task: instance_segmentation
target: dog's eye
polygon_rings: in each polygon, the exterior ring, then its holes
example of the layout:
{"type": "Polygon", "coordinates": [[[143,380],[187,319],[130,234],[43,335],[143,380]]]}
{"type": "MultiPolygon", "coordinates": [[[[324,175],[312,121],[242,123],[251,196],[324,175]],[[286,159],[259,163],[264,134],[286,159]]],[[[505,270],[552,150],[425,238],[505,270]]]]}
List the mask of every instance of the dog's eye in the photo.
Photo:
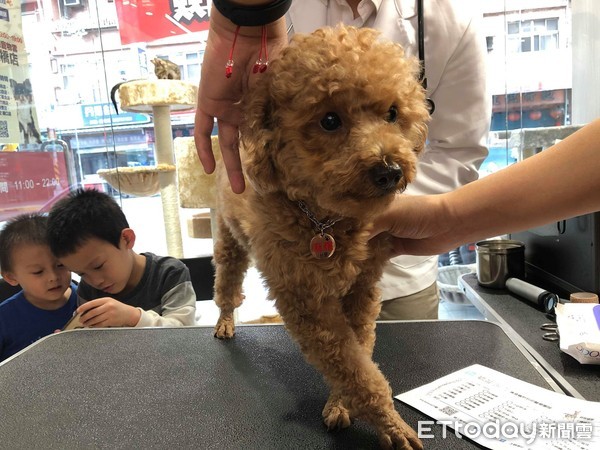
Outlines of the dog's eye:
{"type": "Polygon", "coordinates": [[[326,131],[334,131],[342,126],[342,122],[339,116],[334,112],[327,112],[321,120],[319,125],[326,131]]]}
{"type": "Polygon", "coordinates": [[[385,116],[385,120],[390,123],[394,123],[397,121],[398,115],[398,111],[397,107],[393,105],[393,106],[390,107],[385,116]]]}

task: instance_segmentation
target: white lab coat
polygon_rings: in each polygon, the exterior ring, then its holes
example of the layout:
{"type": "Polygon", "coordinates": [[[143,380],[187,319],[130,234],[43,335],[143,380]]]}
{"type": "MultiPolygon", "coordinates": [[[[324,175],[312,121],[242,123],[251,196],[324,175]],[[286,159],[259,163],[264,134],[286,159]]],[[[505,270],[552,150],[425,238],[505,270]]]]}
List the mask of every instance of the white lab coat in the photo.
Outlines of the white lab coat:
{"type": "MultiPolygon", "coordinates": [[[[428,83],[428,95],[435,103],[435,111],[429,124],[428,143],[419,163],[416,180],[405,191],[411,194],[427,194],[447,192],[478,178],[478,168],[487,155],[486,139],[491,117],[491,98],[486,89],[486,55],[485,36],[480,33],[482,14],[476,0],[424,0],[425,66],[428,83]]],[[[367,20],[364,25],[381,31],[382,37],[400,43],[408,55],[418,57],[417,0],[372,0],[377,10],[367,20]]],[[[437,280],[437,257],[401,256],[393,259],[387,264],[381,284],[383,300],[412,294],[427,288],[437,280]]],[[[295,33],[308,33],[322,26],[331,25],[328,12],[329,3],[337,0],[294,0],[287,16],[295,33]]]]}

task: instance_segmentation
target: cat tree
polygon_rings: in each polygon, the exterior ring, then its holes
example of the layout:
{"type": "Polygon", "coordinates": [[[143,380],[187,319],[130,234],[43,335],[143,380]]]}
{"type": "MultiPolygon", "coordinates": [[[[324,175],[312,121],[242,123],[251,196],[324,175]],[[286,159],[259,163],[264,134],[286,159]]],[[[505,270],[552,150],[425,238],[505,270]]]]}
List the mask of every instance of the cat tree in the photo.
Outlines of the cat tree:
{"type": "Polygon", "coordinates": [[[119,88],[120,106],[125,111],[141,113],[149,113],[153,116],[155,139],[154,149],[156,166],[142,167],[118,167],[113,169],[99,170],[98,174],[104,178],[111,186],[123,193],[141,196],[149,196],[160,192],[164,218],[168,255],[178,258],[183,258],[183,252],[175,162],[170,113],[174,111],[183,111],[195,108],[197,95],[197,86],[181,80],[165,79],[156,80],[140,80],[123,83],[119,88]]]}
{"type": "MultiPolygon", "coordinates": [[[[188,221],[188,233],[191,238],[210,238],[216,235],[216,222],[215,218],[216,200],[216,174],[206,174],[200,162],[193,137],[179,137],[174,139],[174,146],[177,163],[177,172],[179,191],[179,199],[181,208],[210,209],[208,213],[201,212],[193,215],[188,221]]],[[[217,163],[221,158],[220,149],[217,136],[212,136],[211,142],[214,156],[217,163]]]]}

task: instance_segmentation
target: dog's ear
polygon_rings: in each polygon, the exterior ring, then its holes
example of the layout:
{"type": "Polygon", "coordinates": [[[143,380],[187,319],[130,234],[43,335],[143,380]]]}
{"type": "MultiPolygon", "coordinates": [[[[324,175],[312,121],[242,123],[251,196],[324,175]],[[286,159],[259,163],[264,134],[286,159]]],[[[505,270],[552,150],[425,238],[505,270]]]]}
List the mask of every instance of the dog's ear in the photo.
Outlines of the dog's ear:
{"type": "Polygon", "coordinates": [[[280,134],[273,115],[273,102],[269,90],[269,77],[264,77],[248,94],[245,99],[244,110],[244,122],[241,128],[241,142],[245,156],[245,170],[248,180],[257,192],[263,194],[276,191],[279,186],[279,179],[274,158],[279,147],[279,138],[280,134]]]}

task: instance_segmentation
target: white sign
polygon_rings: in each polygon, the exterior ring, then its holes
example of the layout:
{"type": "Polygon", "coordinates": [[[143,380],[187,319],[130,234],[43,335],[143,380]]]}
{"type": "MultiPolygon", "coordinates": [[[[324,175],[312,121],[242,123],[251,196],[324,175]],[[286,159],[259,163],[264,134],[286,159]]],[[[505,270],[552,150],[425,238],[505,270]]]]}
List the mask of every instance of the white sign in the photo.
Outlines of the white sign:
{"type": "Polygon", "coordinates": [[[0,0],[0,150],[8,145],[13,147],[41,144],[41,139],[29,73],[29,69],[23,37],[21,14],[21,0],[0,0]]]}

